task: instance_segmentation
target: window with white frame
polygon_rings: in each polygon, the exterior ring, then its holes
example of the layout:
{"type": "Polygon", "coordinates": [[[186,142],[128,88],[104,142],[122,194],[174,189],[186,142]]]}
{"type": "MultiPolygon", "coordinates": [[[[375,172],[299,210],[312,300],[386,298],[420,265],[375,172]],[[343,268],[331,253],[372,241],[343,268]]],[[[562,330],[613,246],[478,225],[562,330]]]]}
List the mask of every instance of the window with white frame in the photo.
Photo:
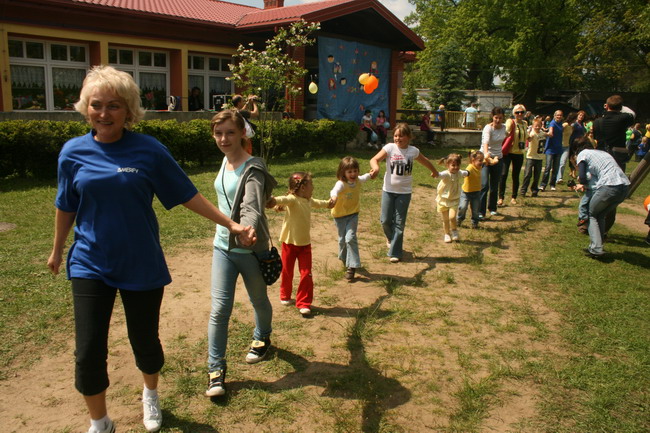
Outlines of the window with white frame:
{"type": "Polygon", "coordinates": [[[231,57],[210,56],[198,54],[190,54],[188,57],[188,107],[190,111],[194,111],[206,108],[211,110],[220,109],[220,104],[229,99],[233,90],[232,83],[226,79],[232,75],[228,66],[232,61],[231,57]],[[215,108],[215,99],[218,105],[215,108]],[[221,98],[213,98],[216,96],[221,98]]]}
{"type": "Polygon", "coordinates": [[[81,88],[89,66],[87,45],[61,42],[13,38],[9,38],[8,44],[9,48],[12,95],[12,105],[14,110],[74,110],[73,104],[78,100],[81,88]]]}
{"type": "Polygon", "coordinates": [[[134,78],[142,92],[141,98],[143,107],[149,110],[167,110],[167,98],[169,95],[169,78],[168,53],[161,51],[156,51],[140,49],[135,49],[123,47],[109,47],[108,51],[110,64],[120,70],[130,73],[134,78]]]}

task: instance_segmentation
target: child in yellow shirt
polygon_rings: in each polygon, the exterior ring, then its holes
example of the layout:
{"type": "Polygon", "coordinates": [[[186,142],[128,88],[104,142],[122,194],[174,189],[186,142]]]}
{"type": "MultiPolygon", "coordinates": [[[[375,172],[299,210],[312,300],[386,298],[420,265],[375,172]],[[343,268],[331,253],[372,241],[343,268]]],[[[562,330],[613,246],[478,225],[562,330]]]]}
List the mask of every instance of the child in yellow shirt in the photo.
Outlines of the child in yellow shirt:
{"type": "Polygon", "coordinates": [[[289,179],[289,193],[284,196],[272,197],[267,204],[267,207],[280,206],[286,211],[279,240],[282,244],[282,259],[283,267],[281,275],[280,298],[282,305],[291,305],[294,266],[297,259],[300,273],[300,279],[296,295],[296,306],[304,317],[311,314],[311,304],[313,299],[312,258],[310,232],[311,208],[331,208],[334,204],[332,200],[319,200],[312,198],[313,189],[312,174],[305,172],[294,172],[289,179]]]}
{"type": "Polygon", "coordinates": [[[460,201],[457,216],[457,226],[460,227],[466,216],[467,209],[471,206],[472,217],[471,218],[473,230],[478,228],[479,221],[481,181],[481,171],[484,164],[484,153],[479,150],[469,151],[469,163],[466,168],[469,174],[464,180],[462,187],[460,201]]]}
{"type": "Polygon", "coordinates": [[[457,225],[456,215],[459,205],[463,179],[469,175],[468,171],[459,169],[462,158],[460,154],[453,153],[439,161],[440,164],[445,164],[448,169],[438,173],[438,177],[441,179],[437,187],[437,193],[436,197],[437,209],[443,219],[444,235],[444,242],[448,243],[459,240],[457,225]]]}

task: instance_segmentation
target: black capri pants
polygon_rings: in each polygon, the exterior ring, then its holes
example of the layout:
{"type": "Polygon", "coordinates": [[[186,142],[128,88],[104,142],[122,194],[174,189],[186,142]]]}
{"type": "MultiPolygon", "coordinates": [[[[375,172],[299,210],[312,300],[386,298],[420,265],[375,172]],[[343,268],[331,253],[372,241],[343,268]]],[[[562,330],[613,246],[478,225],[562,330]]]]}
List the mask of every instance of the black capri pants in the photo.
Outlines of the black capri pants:
{"type": "MultiPolygon", "coordinates": [[[[107,367],[109,325],[118,289],[107,285],[100,280],[71,278],[72,286],[75,322],[76,348],[75,387],[82,394],[88,396],[99,394],[109,387],[107,367]]],[[[164,363],[164,356],[158,333],[160,310],[164,289],[163,287],[144,291],[119,290],[124,308],[129,339],[136,361],[136,365],[143,373],[152,374],[159,372],[164,363]]]]}

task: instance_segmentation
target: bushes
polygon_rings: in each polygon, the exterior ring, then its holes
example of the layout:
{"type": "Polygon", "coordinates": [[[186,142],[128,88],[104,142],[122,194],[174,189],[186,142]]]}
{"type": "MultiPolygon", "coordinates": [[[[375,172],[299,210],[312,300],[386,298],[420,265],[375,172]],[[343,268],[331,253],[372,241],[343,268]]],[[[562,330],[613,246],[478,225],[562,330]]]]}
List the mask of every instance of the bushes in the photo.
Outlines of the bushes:
{"type": "MultiPolygon", "coordinates": [[[[46,178],[56,177],[57,156],[63,146],[68,139],[88,133],[89,125],[84,122],[38,121],[15,120],[0,122],[0,177],[10,176],[46,178]]],[[[358,130],[356,123],[327,120],[308,122],[301,120],[284,120],[273,123],[275,128],[271,144],[271,156],[303,156],[315,153],[328,153],[334,151],[353,139],[358,130]]],[[[188,122],[180,123],[174,120],[156,120],[142,121],[133,127],[133,131],[151,135],[164,144],[181,164],[215,162],[220,160],[221,156],[209,129],[210,121],[205,119],[195,119],[188,122]]],[[[271,122],[257,122],[258,127],[270,127],[271,122]]],[[[252,140],[259,150],[259,135],[252,140]]]]}

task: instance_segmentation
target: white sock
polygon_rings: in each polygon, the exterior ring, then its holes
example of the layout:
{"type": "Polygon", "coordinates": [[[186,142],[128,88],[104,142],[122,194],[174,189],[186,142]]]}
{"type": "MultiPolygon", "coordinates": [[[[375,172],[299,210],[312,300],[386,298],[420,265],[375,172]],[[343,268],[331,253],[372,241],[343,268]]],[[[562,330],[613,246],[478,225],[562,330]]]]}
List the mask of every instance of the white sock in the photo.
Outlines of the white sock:
{"type": "Polygon", "coordinates": [[[110,421],[110,419],[107,414],[104,417],[98,420],[91,419],[91,425],[95,430],[99,432],[103,432],[107,428],[110,421]]]}
{"type": "Polygon", "coordinates": [[[143,391],[143,398],[157,398],[158,396],[157,388],[152,390],[147,388],[147,387],[145,384],[143,391]]]}

